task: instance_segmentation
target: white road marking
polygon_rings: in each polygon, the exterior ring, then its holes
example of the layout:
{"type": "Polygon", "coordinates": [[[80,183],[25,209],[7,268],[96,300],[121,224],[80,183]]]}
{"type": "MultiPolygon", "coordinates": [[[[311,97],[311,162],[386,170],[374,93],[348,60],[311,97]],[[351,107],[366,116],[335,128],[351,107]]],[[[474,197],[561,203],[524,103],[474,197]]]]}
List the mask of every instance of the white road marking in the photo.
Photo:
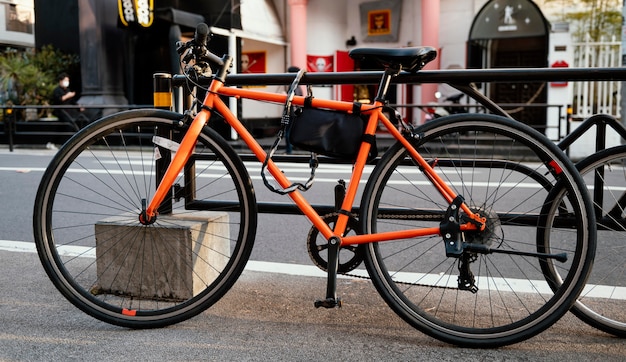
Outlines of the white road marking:
{"type": "MultiPolygon", "coordinates": [[[[513,289],[517,292],[525,292],[534,293],[538,292],[550,294],[551,292],[545,280],[536,280],[491,278],[487,279],[478,277],[478,288],[482,290],[494,290],[505,291],[513,289]]],[[[326,273],[312,265],[307,265],[249,260],[245,270],[250,271],[272,273],[297,276],[315,277],[326,278],[326,273]]],[[[403,272],[394,274],[395,281],[413,283],[417,281],[420,285],[432,285],[442,287],[456,288],[456,278],[446,277],[436,274],[408,273],[403,272]]],[[[616,300],[626,300],[626,287],[620,287],[604,285],[594,285],[588,284],[582,293],[587,298],[608,298],[616,300]]],[[[0,240],[0,250],[13,252],[36,253],[36,248],[34,242],[0,240]]],[[[80,246],[62,246],[59,251],[64,256],[95,258],[95,248],[80,246]]],[[[360,277],[366,277],[367,273],[363,270],[355,270],[350,273],[360,277]]],[[[351,276],[338,276],[342,278],[351,278],[351,276]]]]}

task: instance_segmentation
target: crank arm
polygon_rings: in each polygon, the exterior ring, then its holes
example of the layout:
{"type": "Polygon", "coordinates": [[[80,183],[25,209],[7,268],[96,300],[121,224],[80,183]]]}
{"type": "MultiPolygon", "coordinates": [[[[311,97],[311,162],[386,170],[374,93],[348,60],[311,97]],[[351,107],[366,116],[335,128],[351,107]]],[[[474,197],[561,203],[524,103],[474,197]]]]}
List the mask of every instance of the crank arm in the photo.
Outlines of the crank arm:
{"type": "Polygon", "coordinates": [[[527,252],[521,251],[492,248],[483,244],[479,244],[463,243],[462,246],[463,250],[473,252],[484,254],[498,253],[505,254],[536,257],[539,258],[545,258],[554,259],[560,262],[564,262],[567,261],[567,254],[565,253],[552,254],[535,252],[527,252]]]}

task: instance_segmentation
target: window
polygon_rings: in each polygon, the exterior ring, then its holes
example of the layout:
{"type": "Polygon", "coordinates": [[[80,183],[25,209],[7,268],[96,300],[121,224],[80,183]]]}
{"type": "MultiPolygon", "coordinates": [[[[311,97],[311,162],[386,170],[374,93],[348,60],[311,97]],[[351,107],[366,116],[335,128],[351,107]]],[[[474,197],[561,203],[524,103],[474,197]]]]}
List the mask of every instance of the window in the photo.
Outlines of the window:
{"type": "Polygon", "coordinates": [[[24,33],[33,34],[33,18],[32,9],[20,6],[13,4],[5,4],[6,22],[6,31],[20,32],[24,33]]]}

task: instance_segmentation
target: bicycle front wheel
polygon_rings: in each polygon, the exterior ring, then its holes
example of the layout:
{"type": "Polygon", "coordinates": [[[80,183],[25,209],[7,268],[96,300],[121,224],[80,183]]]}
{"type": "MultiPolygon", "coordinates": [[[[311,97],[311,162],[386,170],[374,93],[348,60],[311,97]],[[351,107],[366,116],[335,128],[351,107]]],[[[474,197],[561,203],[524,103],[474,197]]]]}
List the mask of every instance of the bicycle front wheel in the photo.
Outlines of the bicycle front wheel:
{"type": "MultiPolygon", "coordinates": [[[[392,309],[407,322],[431,336],[453,344],[475,347],[495,347],[523,341],[546,329],[567,312],[584,286],[595,250],[595,228],[591,215],[591,204],[580,175],[560,150],[539,133],[520,123],[499,116],[463,114],[432,121],[417,130],[418,137],[410,141],[437,173],[464,201],[472,210],[486,219],[486,230],[461,232],[459,238],[465,248],[461,255],[447,256],[443,238],[439,235],[368,244],[365,250],[366,267],[378,291],[392,309]],[[541,212],[550,192],[557,185],[567,191],[562,200],[572,212],[566,223],[543,225],[541,212]],[[563,280],[555,290],[551,288],[541,267],[541,261],[564,257],[568,260],[556,262],[563,280]],[[549,236],[550,255],[535,241],[539,226],[541,233],[549,236]]],[[[366,185],[361,208],[361,216],[365,234],[429,227],[436,228],[451,221],[454,209],[441,195],[403,147],[397,144],[383,156],[366,185]]],[[[465,220],[462,211],[457,219],[465,220]]]]}
{"type": "Polygon", "coordinates": [[[256,227],[256,203],[250,179],[241,161],[232,148],[213,130],[205,128],[201,134],[194,152],[172,188],[172,196],[162,204],[155,222],[149,225],[141,224],[139,217],[154,193],[158,181],[187,126],[181,115],[172,112],[155,110],[138,110],[119,113],[105,118],[83,129],[58,151],[44,174],[37,193],[34,210],[34,235],[39,257],[49,277],[62,294],[77,307],[92,316],[109,323],[134,328],[159,327],[179,322],[198,314],[220,299],[235,282],[248,260],[253,244],[256,227]]]}

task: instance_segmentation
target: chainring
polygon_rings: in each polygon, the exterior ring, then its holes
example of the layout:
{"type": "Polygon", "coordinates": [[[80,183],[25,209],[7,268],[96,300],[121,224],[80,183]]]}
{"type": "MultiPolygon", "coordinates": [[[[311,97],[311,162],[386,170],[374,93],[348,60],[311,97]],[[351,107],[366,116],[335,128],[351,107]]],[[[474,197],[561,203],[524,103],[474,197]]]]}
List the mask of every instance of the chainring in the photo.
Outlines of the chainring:
{"type": "MultiPolygon", "coordinates": [[[[319,230],[314,226],[312,226],[307,237],[307,249],[310,257],[314,264],[322,270],[327,271],[328,266],[327,257],[327,253],[323,253],[328,249],[328,243],[323,236],[319,235],[319,230]]],[[[359,245],[349,245],[341,248],[339,254],[338,274],[344,274],[350,272],[359,266],[363,260],[361,251],[359,245]]],[[[350,216],[346,227],[345,236],[352,232],[359,235],[359,223],[357,217],[350,216]]],[[[338,218],[339,213],[332,213],[321,216],[325,223],[329,225],[332,229],[338,218]]]]}

